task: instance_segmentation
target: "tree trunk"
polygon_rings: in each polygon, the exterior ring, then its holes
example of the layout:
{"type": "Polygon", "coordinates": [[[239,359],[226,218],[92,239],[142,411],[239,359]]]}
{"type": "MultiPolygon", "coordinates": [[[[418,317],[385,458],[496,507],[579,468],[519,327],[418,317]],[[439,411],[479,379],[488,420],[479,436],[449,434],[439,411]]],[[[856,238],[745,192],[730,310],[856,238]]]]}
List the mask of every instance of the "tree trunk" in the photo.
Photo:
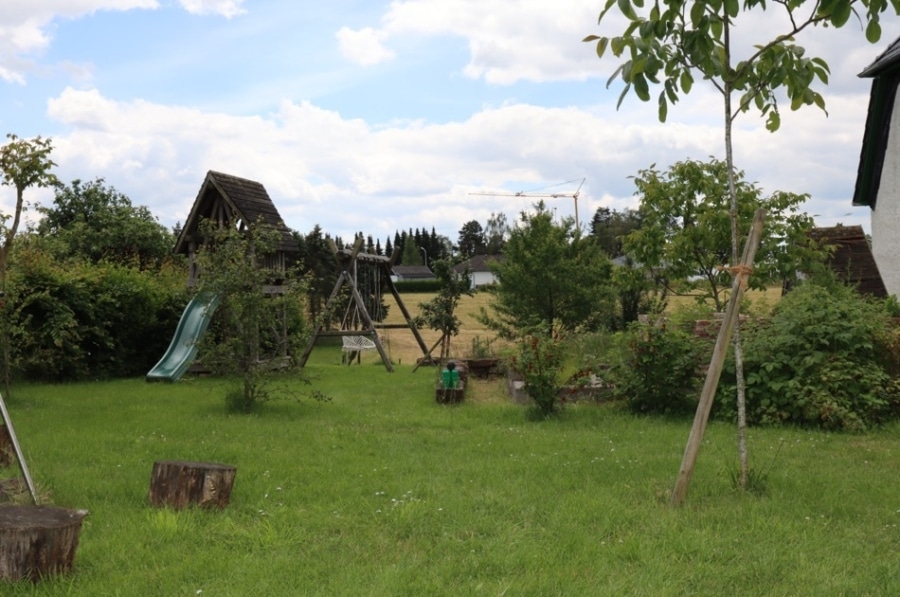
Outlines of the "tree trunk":
{"type": "Polygon", "coordinates": [[[42,506],[0,505],[0,581],[18,581],[26,578],[36,581],[48,576],[67,573],[72,569],[82,520],[88,513],[84,510],[73,510],[55,507],[42,506]]]}
{"type": "MultiPolygon", "coordinates": [[[[738,311],[734,330],[733,341],[735,357],[737,425],[739,464],[739,485],[742,489],[746,488],[749,466],[746,439],[746,387],[744,375],[742,344],[740,329],[740,308],[738,304],[738,311]]],[[[733,134],[733,121],[731,95],[733,88],[731,81],[725,79],[723,88],[725,115],[725,147],[729,192],[731,200],[732,256],[732,265],[738,264],[740,259],[740,243],[739,208],[734,179],[733,134]]],[[[726,66],[730,69],[730,19],[726,16],[724,23],[724,29],[726,56],[726,66]]]]}
{"type": "Polygon", "coordinates": [[[166,506],[182,510],[193,503],[206,508],[224,508],[229,502],[236,472],[235,467],[223,464],[176,461],[156,461],[153,466],[149,494],[149,503],[156,507],[166,506]]]}

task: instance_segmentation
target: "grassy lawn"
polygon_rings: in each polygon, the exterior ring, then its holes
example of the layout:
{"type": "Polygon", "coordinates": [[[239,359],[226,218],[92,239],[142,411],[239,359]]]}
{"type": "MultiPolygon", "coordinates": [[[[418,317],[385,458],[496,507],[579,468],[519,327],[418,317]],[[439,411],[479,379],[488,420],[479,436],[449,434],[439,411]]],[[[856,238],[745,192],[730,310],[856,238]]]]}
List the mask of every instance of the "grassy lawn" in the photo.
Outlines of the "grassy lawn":
{"type": "Polygon", "coordinates": [[[867,436],[837,435],[791,429],[753,429],[750,437],[751,459],[768,474],[768,495],[758,498],[733,492],[727,471],[736,460],[732,425],[711,423],[685,508],[672,510],[665,501],[681,460],[691,421],[635,418],[613,406],[571,405],[555,420],[529,421],[523,409],[505,402],[499,382],[480,382],[460,407],[440,407],[433,400],[434,370],[401,365],[393,375],[374,363],[341,368],[337,348],[316,349],[307,368],[332,403],[275,401],[253,416],[225,415],[220,380],[196,379],[168,386],[136,380],[56,386],[16,386],[8,405],[34,477],[42,492],[56,505],[88,509],[73,574],[70,578],[2,587],[2,595],[519,595],[791,595],[900,594],[900,502],[895,475],[900,465],[900,427],[895,425],[867,436]],[[155,510],[146,504],[152,462],[161,458],[221,462],[238,467],[231,505],[219,512],[155,510]]]}

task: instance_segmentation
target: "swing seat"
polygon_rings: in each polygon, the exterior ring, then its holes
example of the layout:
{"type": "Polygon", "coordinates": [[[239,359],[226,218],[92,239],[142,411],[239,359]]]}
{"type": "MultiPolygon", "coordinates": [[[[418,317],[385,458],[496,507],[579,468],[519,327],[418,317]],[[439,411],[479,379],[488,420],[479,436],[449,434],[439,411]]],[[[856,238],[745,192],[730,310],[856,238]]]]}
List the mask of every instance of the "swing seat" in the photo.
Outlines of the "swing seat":
{"type": "Polygon", "coordinates": [[[375,343],[370,339],[363,336],[342,336],[342,351],[347,352],[355,352],[375,349],[376,347],[375,343]]]}

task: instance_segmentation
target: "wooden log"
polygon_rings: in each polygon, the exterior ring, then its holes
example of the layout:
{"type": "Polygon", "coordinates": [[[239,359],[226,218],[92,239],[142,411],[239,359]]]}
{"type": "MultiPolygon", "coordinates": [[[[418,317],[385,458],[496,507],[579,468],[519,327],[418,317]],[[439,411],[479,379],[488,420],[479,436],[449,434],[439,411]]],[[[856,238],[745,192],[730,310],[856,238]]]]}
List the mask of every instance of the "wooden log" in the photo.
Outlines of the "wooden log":
{"type": "Polygon", "coordinates": [[[82,520],[89,513],[85,510],[76,510],[47,506],[19,505],[0,505],[0,581],[18,581],[24,579],[35,581],[48,576],[68,573],[72,570],[82,520]]]}
{"type": "Polygon", "coordinates": [[[224,508],[229,502],[237,468],[226,464],[176,461],[156,461],[153,467],[150,484],[149,497],[150,504],[158,507],[167,506],[176,509],[183,509],[193,504],[206,508],[224,508]]]}

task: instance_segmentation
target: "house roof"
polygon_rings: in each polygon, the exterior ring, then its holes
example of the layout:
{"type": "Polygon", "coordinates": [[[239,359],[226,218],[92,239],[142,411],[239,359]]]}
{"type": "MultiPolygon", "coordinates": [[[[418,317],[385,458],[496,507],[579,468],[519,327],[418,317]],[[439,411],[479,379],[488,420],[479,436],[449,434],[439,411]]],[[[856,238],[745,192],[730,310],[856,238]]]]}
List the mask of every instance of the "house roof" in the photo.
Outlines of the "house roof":
{"type": "Polygon", "coordinates": [[[457,273],[461,273],[467,269],[472,273],[485,272],[490,272],[490,263],[495,262],[502,261],[504,257],[502,254],[496,254],[492,255],[474,255],[468,260],[454,266],[453,271],[457,273]]]}
{"type": "Polygon", "coordinates": [[[434,274],[426,265],[394,265],[392,268],[394,274],[404,279],[431,279],[436,278],[434,274]]]}
{"type": "Polygon", "coordinates": [[[828,260],[827,264],[839,279],[848,284],[857,287],[860,293],[884,298],[888,295],[867,239],[861,226],[838,226],[825,228],[815,228],[810,231],[810,236],[824,245],[829,245],[833,247],[833,252],[828,260]]]}
{"type": "Polygon", "coordinates": [[[291,231],[284,223],[274,204],[262,184],[258,182],[215,171],[209,171],[202,185],[186,222],[176,242],[175,253],[188,253],[190,240],[196,238],[200,222],[204,219],[218,220],[222,225],[232,225],[240,229],[249,224],[260,222],[278,231],[281,237],[278,249],[285,252],[299,252],[298,247],[291,231]]]}
{"type": "Polygon", "coordinates": [[[852,204],[858,206],[868,206],[874,209],[878,195],[889,135],[889,131],[900,74],[900,38],[898,38],[871,64],[858,75],[873,78],[855,189],[852,204]]]}

